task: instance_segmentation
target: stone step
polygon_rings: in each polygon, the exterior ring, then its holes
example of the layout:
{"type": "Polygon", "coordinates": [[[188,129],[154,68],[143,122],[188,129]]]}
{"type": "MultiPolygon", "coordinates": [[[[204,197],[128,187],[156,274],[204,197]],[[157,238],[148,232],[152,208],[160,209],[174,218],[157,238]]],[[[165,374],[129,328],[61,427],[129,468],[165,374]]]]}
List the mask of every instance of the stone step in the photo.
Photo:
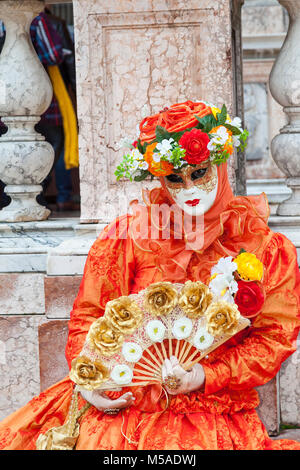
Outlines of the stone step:
{"type": "Polygon", "coordinates": [[[300,442],[300,428],[296,429],[289,429],[279,432],[281,433],[277,436],[272,437],[272,439],[276,440],[281,439],[288,439],[300,442]]]}

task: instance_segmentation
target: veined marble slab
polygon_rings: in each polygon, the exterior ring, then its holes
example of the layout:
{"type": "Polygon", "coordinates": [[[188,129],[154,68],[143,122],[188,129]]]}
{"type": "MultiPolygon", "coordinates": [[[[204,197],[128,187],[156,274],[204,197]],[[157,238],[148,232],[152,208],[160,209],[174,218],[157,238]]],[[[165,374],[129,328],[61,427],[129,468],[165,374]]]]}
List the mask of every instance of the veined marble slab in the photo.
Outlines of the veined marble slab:
{"type": "Polygon", "coordinates": [[[83,275],[84,267],[86,261],[87,255],[95,239],[87,239],[77,238],[69,240],[62,243],[57,247],[49,250],[47,262],[47,275],[59,275],[63,276],[68,275],[83,275]]]}
{"type": "Polygon", "coordinates": [[[7,274],[0,274],[0,316],[15,315],[44,315],[45,311],[44,274],[35,273],[13,273],[7,274]]]}

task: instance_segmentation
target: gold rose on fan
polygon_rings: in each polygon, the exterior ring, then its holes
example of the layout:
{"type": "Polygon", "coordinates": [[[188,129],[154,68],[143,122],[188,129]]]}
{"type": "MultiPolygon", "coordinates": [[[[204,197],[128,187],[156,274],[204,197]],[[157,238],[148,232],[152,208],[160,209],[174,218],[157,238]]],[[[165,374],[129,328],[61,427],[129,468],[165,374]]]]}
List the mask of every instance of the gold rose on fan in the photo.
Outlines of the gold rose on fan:
{"type": "Polygon", "coordinates": [[[178,302],[180,307],[185,313],[189,318],[194,319],[204,315],[205,312],[212,300],[213,296],[209,289],[206,285],[199,281],[195,282],[187,281],[184,286],[180,293],[179,302],[178,302]]]}
{"type": "Polygon", "coordinates": [[[93,390],[97,388],[105,381],[109,378],[109,370],[99,361],[92,361],[88,358],[84,356],[80,356],[75,359],[72,362],[70,373],[69,372],[70,379],[78,385],[88,390],[93,390]]]}
{"type": "Polygon", "coordinates": [[[128,297],[122,296],[117,299],[110,301],[106,304],[105,315],[105,319],[107,323],[111,325],[113,329],[118,331],[122,334],[126,335],[131,334],[139,327],[143,319],[143,313],[141,309],[137,304],[137,303],[128,297]]]}
{"type": "Polygon", "coordinates": [[[176,306],[178,301],[178,297],[177,290],[173,287],[171,283],[167,282],[161,282],[150,285],[147,289],[144,300],[144,308],[150,313],[155,316],[169,315],[176,306]]]}
{"type": "Polygon", "coordinates": [[[234,335],[236,331],[240,316],[240,312],[235,304],[230,304],[224,301],[219,301],[211,304],[208,308],[205,313],[206,318],[207,322],[207,331],[213,336],[220,336],[224,334],[234,335]]]}
{"type": "Polygon", "coordinates": [[[100,318],[94,322],[91,326],[88,334],[87,339],[91,348],[99,351],[103,355],[108,357],[113,355],[121,349],[124,340],[124,336],[118,331],[113,329],[111,325],[104,318],[100,318]]]}

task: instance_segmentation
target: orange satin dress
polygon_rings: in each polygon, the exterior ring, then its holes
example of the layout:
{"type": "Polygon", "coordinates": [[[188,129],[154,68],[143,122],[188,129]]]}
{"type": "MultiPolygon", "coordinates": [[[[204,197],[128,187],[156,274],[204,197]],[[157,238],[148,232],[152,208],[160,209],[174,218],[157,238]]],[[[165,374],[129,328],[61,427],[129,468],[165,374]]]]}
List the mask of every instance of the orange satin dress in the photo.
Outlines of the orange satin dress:
{"type": "MultiPolygon", "coordinates": [[[[100,237],[93,245],[88,256],[82,281],[71,315],[66,353],[69,364],[80,352],[91,323],[103,314],[106,302],[121,295],[137,292],[154,282],[164,279],[174,281],[165,277],[161,268],[164,264],[168,267],[172,251],[177,267],[181,263],[181,273],[176,273],[177,281],[198,280],[208,283],[211,267],[220,257],[239,252],[241,246],[254,253],[264,264],[264,283],[266,291],[266,300],[262,312],[252,320],[252,325],[212,353],[202,362],[206,376],[205,391],[170,397],[167,409],[165,396],[159,385],[131,389],[136,397],[135,404],[116,416],[105,415],[92,406],[82,417],[80,423],[80,434],[75,449],[148,449],[191,449],[195,450],[206,449],[248,449],[300,449],[300,443],[287,440],[271,441],[255,410],[259,403],[258,395],[254,387],[265,384],[279,371],[282,362],[295,351],[299,320],[300,278],[295,247],[286,237],[270,230],[260,209],[264,207],[267,212],[264,196],[233,198],[222,212],[222,229],[201,255],[194,252],[186,253],[180,242],[170,241],[169,252],[166,244],[159,254],[160,265],[153,253],[137,246],[132,237],[111,239],[100,237]],[[177,245],[177,250],[171,250],[172,243],[177,245]]],[[[0,423],[0,449],[34,449],[38,436],[54,426],[61,426],[66,419],[74,384],[67,377],[45,391],[0,423]]],[[[112,398],[117,397],[122,392],[107,392],[112,398]]],[[[119,224],[120,218],[107,231],[119,224]]],[[[80,406],[86,404],[81,397],[80,406]]]]}

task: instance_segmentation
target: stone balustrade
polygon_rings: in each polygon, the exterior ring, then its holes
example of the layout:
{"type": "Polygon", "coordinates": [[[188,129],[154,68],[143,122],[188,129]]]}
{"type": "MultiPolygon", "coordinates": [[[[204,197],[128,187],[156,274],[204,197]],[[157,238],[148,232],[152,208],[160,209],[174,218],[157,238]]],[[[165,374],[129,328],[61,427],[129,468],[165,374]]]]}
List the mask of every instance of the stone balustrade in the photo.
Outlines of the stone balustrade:
{"type": "Polygon", "coordinates": [[[285,41],[277,59],[274,64],[270,76],[270,89],[273,96],[278,103],[284,107],[284,111],[288,118],[288,124],[283,127],[280,132],[272,141],[272,154],[274,159],[278,166],[287,177],[287,184],[292,190],[291,197],[280,204],[277,210],[277,214],[281,216],[300,216],[300,105],[300,59],[299,55],[300,31],[300,3],[296,0],[279,0],[279,3],[285,7],[288,11],[290,20],[288,32],[285,41]]]}
{"type": "Polygon", "coordinates": [[[33,19],[43,9],[43,2],[36,0],[0,0],[0,19],[4,22],[6,30],[6,38],[0,58],[0,79],[2,94],[0,101],[0,116],[8,128],[8,132],[0,137],[0,179],[7,185],[5,190],[12,200],[9,206],[0,211],[0,222],[5,221],[11,222],[41,220],[45,219],[50,215],[50,211],[37,203],[36,198],[43,188],[39,185],[48,174],[54,161],[54,152],[52,146],[46,142],[44,137],[35,131],[34,126],[40,121],[40,116],[50,105],[53,92],[51,82],[32,45],[30,35],[30,25],[33,19]]]}

